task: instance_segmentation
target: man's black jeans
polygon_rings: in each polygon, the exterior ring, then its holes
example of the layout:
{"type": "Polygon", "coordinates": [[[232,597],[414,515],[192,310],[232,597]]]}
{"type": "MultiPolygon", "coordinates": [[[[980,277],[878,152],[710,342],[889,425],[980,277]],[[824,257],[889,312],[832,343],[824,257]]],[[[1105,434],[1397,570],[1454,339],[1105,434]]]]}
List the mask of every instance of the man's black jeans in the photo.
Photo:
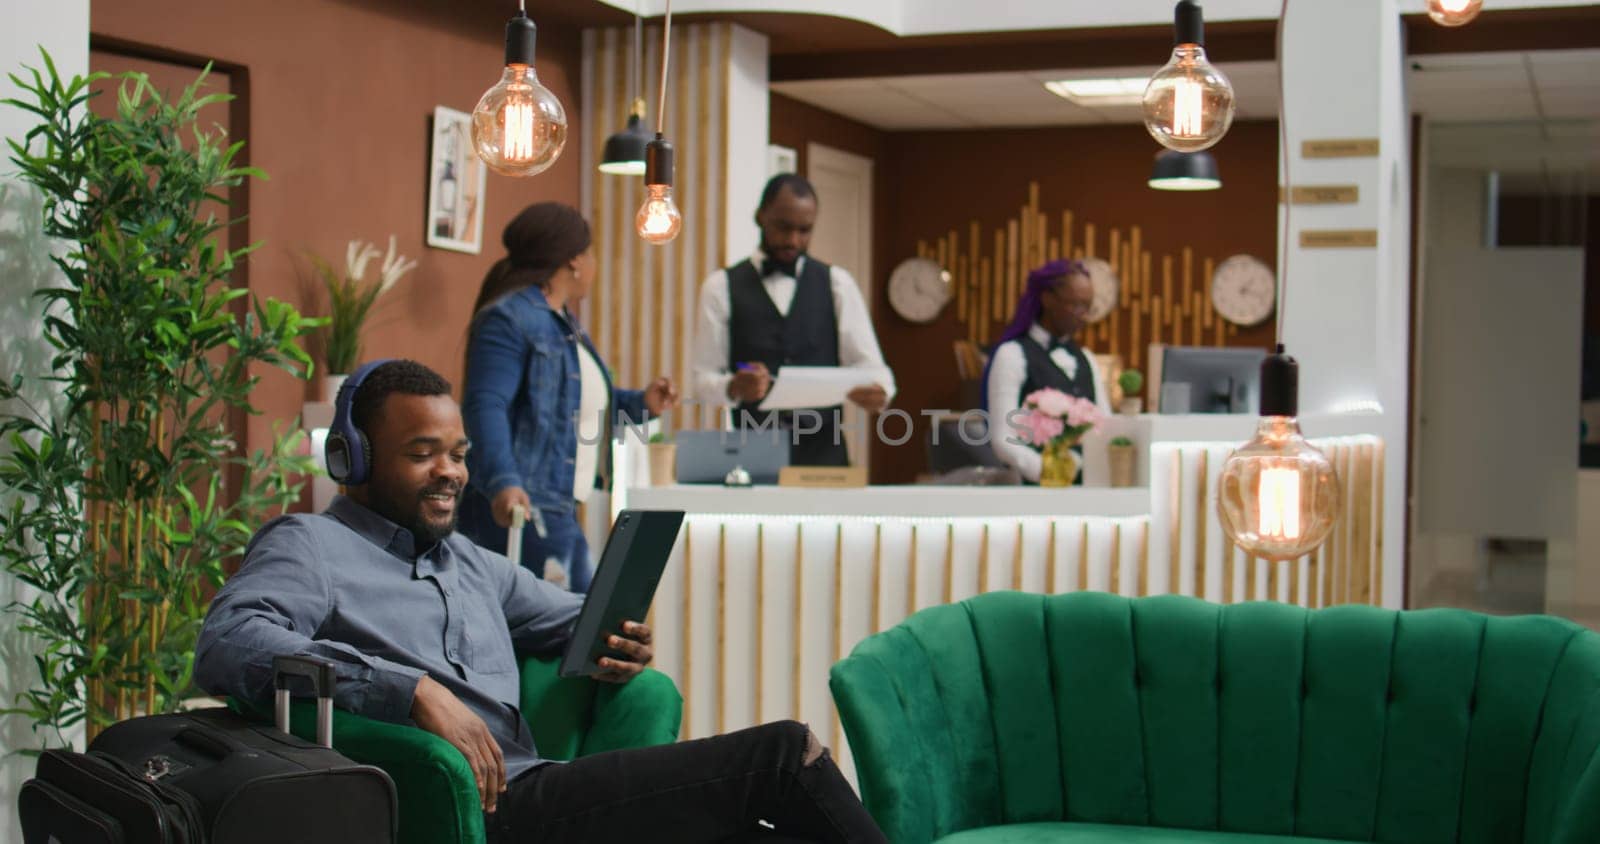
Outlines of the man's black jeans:
{"type": "Polygon", "coordinates": [[[564,763],[544,765],[512,781],[495,814],[486,816],[489,840],[495,844],[605,844],[609,842],[758,842],[786,840],[832,844],[883,843],[887,841],[826,752],[804,765],[813,738],[805,725],[787,720],[702,740],[599,754],[564,763]]]}

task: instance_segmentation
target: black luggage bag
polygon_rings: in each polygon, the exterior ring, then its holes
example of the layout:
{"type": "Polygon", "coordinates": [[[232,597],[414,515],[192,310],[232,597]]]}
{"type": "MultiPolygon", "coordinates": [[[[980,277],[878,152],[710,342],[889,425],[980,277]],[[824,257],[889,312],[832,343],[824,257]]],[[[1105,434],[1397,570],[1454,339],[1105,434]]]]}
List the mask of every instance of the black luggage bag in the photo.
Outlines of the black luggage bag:
{"type": "Polygon", "coordinates": [[[381,769],[357,764],[331,749],[333,665],[318,660],[279,657],[274,664],[278,728],[257,724],[224,707],[139,718],[112,725],[96,738],[86,755],[52,751],[41,758],[37,777],[25,785],[19,801],[26,844],[201,844],[250,844],[291,840],[308,844],[393,844],[398,816],[393,782],[381,769]],[[310,678],[318,701],[318,744],[306,742],[287,733],[289,696],[284,681],[295,676],[310,678]]]}

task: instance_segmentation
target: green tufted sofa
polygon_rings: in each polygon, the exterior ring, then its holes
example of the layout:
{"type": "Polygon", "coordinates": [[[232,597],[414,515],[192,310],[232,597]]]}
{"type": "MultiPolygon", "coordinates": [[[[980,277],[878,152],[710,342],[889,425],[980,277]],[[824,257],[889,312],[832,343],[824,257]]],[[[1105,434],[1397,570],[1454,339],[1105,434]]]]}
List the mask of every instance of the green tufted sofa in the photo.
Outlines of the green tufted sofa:
{"type": "Polygon", "coordinates": [[[1048,596],[1005,592],[920,611],[896,627],[868,638],[832,669],[831,686],[855,760],[863,800],[892,842],[965,844],[1370,841],[1596,844],[1600,831],[1600,636],[1563,620],[1541,616],[1498,618],[1457,610],[1390,611],[1359,605],[1310,611],[1278,602],[1221,606],[1177,596],[1130,599],[1096,592],[1048,596]]]}
{"type": "MultiPolygon", "coordinates": [[[[682,717],[682,699],[671,679],[652,668],[620,687],[583,678],[563,679],[558,676],[558,660],[528,657],[521,664],[521,707],[542,757],[563,761],[610,750],[666,744],[676,741],[682,717]]],[[[399,844],[481,844],[485,839],[479,800],[472,773],[463,755],[442,738],[412,726],[376,721],[342,710],[334,710],[334,747],[353,760],[383,768],[395,782],[399,805],[399,844]]],[[[310,701],[296,701],[291,708],[291,730],[303,739],[315,740],[315,707],[310,701]]],[[[271,720],[271,709],[233,703],[234,707],[265,720],[271,720]]]]}

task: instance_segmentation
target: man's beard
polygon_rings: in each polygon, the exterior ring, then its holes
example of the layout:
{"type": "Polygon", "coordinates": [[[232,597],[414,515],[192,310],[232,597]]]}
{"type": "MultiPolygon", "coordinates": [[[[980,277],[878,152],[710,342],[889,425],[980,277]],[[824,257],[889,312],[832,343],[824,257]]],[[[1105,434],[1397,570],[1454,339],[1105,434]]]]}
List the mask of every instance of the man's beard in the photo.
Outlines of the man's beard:
{"type": "Polygon", "coordinates": [[[416,549],[420,551],[433,545],[447,537],[456,530],[461,489],[457,484],[445,483],[424,488],[411,499],[383,497],[376,502],[379,506],[381,515],[412,533],[416,549]],[[440,493],[453,495],[457,504],[444,522],[430,521],[424,514],[426,496],[440,493]]]}
{"type": "MultiPolygon", "coordinates": [[[[762,253],[768,257],[775,257],[778,252],[788,251],[788,247],[775,246],[767,242],[763,236],[760,246],[762,253]]],[[[807,255],[806,249],[794,250],[796,260],[807,255]]]]}

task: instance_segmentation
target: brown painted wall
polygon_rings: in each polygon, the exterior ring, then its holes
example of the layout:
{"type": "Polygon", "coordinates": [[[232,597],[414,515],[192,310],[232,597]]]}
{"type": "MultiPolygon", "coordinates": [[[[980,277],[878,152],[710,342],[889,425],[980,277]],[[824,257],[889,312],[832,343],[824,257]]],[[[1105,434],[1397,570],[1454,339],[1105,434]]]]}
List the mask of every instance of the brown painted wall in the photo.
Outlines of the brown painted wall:
{"type": "MultiPolygon", "coordinates": [[[[890,263],[882,248],[889,224],[888,218],[894,192],[887,163],[892,135],[877,129],[789,97],[774,93],[770,97],[770,143],[797,149],[799,173],[807,173],[807,146],[814,142],[874,160],[873,268],[846,268],[857,274],[870,274],[875,288],[886,281],[890,263]]],[[[880,318],[877,302],[870,302],[875,321],[880,318]]],[[[753,211],[756,197],[749,203],[753,211]]]]}
{"type": "MultiPolygon", "coordinates": [[[[284,298],[308,313],[321,313],[325,302],[300,253],[309,249],[342,266],[346,242],[354,237],[384,244],[394,233],[400,252],[418,260],[418,267],[383,298],[366,329],[363,357],[409,356],[437,369],[459,386],[469,310],[485,271],[500,255],[498,233],[509,218],[530,202],[553,199],[576,204],[579,197],[579,100],[581,49],[578,32],[545,23],[540,26],[537,72],[567,108],[570,144],[554,168],[526,180],[488,174],[484,248],[480,256],[426,248],[424,228],[430,119],[436,104],[467,112],[498,77],[503,63],[504,24],[515,4],[461,4],[424,0],[280,0],[268,3],[239,0],[118,0],[93,3],[90,26],[95,35],[242,64],[248,72],[250,162],[270,176],[250,190],[250,236],[264,245],[251,257],[249,284],[256,296],[284,298]]],[[[320,395],[320,384],[304,385],[277,371],[264,371],[254,401],[264,414],[250,419],[247,443],[256,448],[266,442],[272,425],[297,416],[304,401],[320,395]]]]}
{"type": "MultiPolygon", "coordinates": [[[[887,278],[894,265],[916,254],[918,240],[932,241],[954,228],[964,233],[976,219],[988,239],[1026,203],[1029,182],[1039,182],[1042,208],[1059,225],[1061,210],[1071,209],[1079,222],[1096,223],[1101,255],[1105,254],[1108,228],[1142,227],[1145,247],[1158,256],[1191,247],[1198,258],[1248,253],[1273,265],[1276,252],[1276,123],[1239,122],[1214,150],[1225,186],[1219,191],[1189,194],[1152,191],[1145,185],[1156,148],[1141,126],[930,132],[885,132],[776,93],[771,98],[771,142],[800,151],[800,172],[805,172],[805,145],[815,141],[875,160],[874,323],[887,361],[895,373],[900,393],[893,404],[917,417],[917,436],[901,447],[874,444],[873,483],[908,483],[924,471],[926,432],[922,409],[960,408],[952,343],[966,335],[953,303],[935,323],[917,326],[900,319],[887,304],[887,278]]],[[[1265,346],[1272,342],[1272,323],[1238,331],[1229,344],[1265,346]]],[[[1159,256],[1153,267],[1159,281],[1159,256]]]]}
{"type": "MultiPolygon", "coordinates": [[[[890,264],[882,248],[888,228],[888,216],[894,192],[887,163],[891,134],[775,92],[770,97],[770,143],[797,149],[799,173],[807,173],[807,146],[814,142],[874,160],[874,217],[873,222],[874,268],[845,268],[856,274],[870,273],[875,287],[884,284],[890,264]]],[[[877,303],[870,303],[876,320],[880,318],[877,303]]],[[[752,212],[758,198],[753,197],[750,202],[752,212]]],[[[826,213],[824,203],[818,213],[826,213]]]]}
{"type": "MultiPolygon", "coordinates": [[[[878,249],[888,267],[916,254],[918,240],[933,241],[953,229],[965,233],[974,219],[982,223],[986,239],[1027,202],[1029,182],[1040,184],[1040,206],[1059,231],[1061,210],[1072,210],[1077,221],[1096,224],[1101,255],[1105,255],[1108,229],[1141,226],[1146,249],[1158,256],[1192,247],[1198,257],[1221,259],[1242,251],[1274,264],[1276,228],[1276,124],[1236,123],[1225,140],[1213,149],[1225,187],[1208,193],[1156,192],[1145,185],[1157,147],[1141,126],[895,133],[890,138],[891,155],[884,163],[893,187],[889,230],[878,249]]],[[[888,364],[894,369],[900,392],[895,405],[915,415],[922,409],[959,408],[952,343],[965,335],[953,302],[934,324],[913,326],[888,308],[886,284],[878,288],[875,322],[888,364]]],[[[877,447],[873,472],[880,482],[911,482],[924,467],[925,424],[920,424],[916,439],[901,448],[877,447]]],[[[1266,346],[1272,337],[1270,323],[1240,331],[1230,344],[1266,346]]]]}

